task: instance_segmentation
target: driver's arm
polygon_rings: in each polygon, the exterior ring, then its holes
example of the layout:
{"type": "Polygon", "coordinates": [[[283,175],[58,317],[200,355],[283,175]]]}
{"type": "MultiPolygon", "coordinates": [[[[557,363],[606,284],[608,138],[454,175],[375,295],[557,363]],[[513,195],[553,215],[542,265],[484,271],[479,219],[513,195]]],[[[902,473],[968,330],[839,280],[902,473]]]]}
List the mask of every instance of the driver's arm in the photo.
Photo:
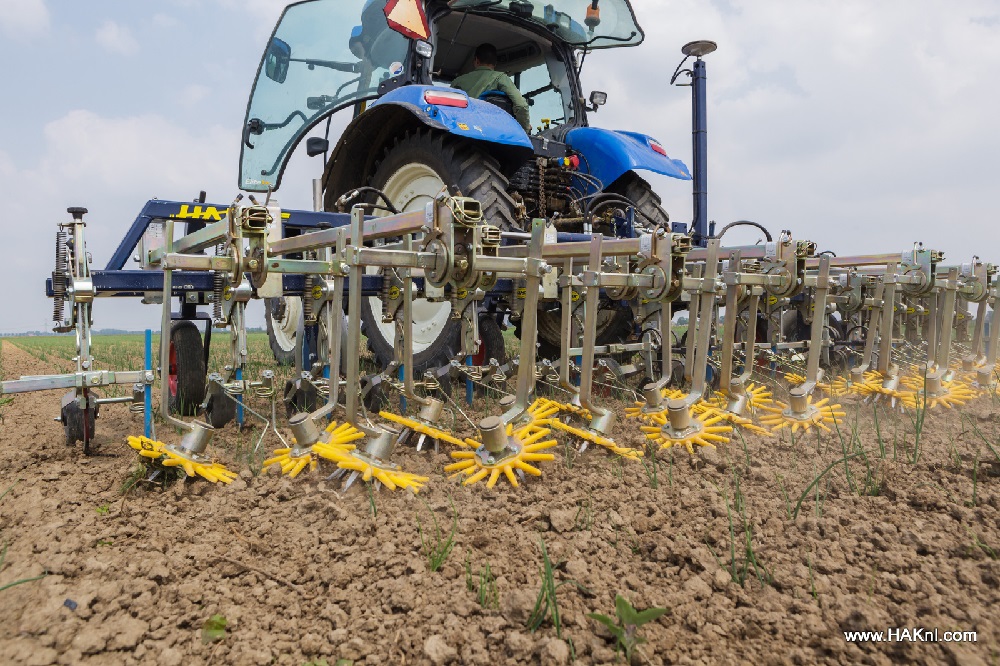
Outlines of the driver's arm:
{"type": "Polygon", "coordinates": [[[514,111],[514,117],[529,135],[531,132],[531,123],[528,103],[508,75],[504,74],[498,78],[498,89],[507,95],[513,103],[514,111]]]}

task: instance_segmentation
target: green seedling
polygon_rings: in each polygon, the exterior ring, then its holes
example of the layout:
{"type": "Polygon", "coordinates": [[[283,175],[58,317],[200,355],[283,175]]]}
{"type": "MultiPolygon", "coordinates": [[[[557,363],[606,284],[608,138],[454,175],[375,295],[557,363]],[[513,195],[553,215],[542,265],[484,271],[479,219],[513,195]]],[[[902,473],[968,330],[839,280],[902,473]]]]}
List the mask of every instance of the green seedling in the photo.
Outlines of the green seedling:
{"type": "Polygon", "coordinates": [[[452,511],[452,527],[450,532],[446,537],[442,531],[434,513],[422,497],[421,501],[431,514],[434,528],[434,538],[432,542],[429,536],[425,538],[419,515],[417,515],[418,531],[420,535],[422,551],[428,562],[429,570],[435,572],[441,569],[454,548],[454,539],[457,532],[457,521],[458,515],[453,501],[449,494],[449,501],[452,511]]]}
{"type": "MultiPolygon", "coordinates": [[[[12,582],[0,585],[0,592],[24,584],[40,580],[46,576],[47,572],[38,576],[20,579],[12,582]]],[[[2,550],[0,553],[0,570],[1,572],[4,566],[9,545],[5,543],[2,550]]]]}
{"type": "Polygon", "coordinates": [[[631,663],[633,653],[637,646],[648,641],[638,634],[638,630],[644,625],[657,619],[669,611],[668,609],[655,607],[640,611],[636,610],[629,601],[620,595],[616,595],[615,604],[616,620],[600,613],[588,613],[587,617],[603,624],[614,636],[616,640],[616,653],[624,653],[626,663],[631,663]]]}
{"type": "MultiPolygon", "coordinates": [[[[540,547],[543,560],[540,568],[541,578],[541,586],[533,609],[527,621],[527,628],[533,633],[537,631],[548,618],[556,629],[557,638],[562,638],[562,625],[557,598],[557,592],[563,585],[572,584],[578,588],[585,589],[574,581],[563,581],[557,584],[554,579],[554,573],[555,567],[549,558],[544,540],[540,539],[540,547]]],[[[574,649],[570,642],[571,651],[574,649]]]]}
{"type": "Polygon", "coordinates": [[[109,515],[110,511],[110,504],[104,504],[97,507],[96,506],[96,510],[97,514],[101,516],[105,516],[109,515]]]}
{"type": "Polygon", "coordinates": [[[972,539],[972,543],[969,549],[970,553],[978,549],[988,556],[991,560],[997,560],[998,558],[997,552],[980,540],[978,535],[969,530],[968,533],[972,539]]]}
{"type": "Polygon", "coordinates": [[[980,462],[978,454],[977,455],[974,462],[972,475],[973,479],[973,485],[971,502],[967,502],[966,505],[973,508],[977,506],[978,471],[980,462]]]}
{"type": "Polygon", "coordinates": [[[640,459],[647,477],[651,489],[655,489],[659,488],[658,469],[659,465],[657,455],[658,447],[654,444],[646,446],[646,456],[640,459]]]}
{"type": "Polygon", "coordinates": [[[370,512],[373,519],[377,518],[377,506],[375,502],[373,488],[373,482],[365,482],[370,511],[370,512]]]}
{"type": "Polygon", "coordinates": [[[477,575],[473,574],[471,562],[471,550],[467,555],[465,566],[466,582],[468,590],[476,593],[476,599],[480,606],[486,609],[495,610],[499,609],[499,597],[496,579],[491,570],[489,563],[485,564],[477,575]]]}
{"type": "Polygon", "coordinates": [[[588,492],[588,499],[583,502],[578,508],[577,514],[574,519],[573,531],[592,531],[593,519],[592,503],[590,494],[588,492]]]}
{"type": "Polygon", "coordinates": [[[201,638],[204,645],[220,641],[226,638],[227,634],[226,630],[227,626],[227,620],[222,614],[214,614],[203,623],[201,638]]]}
{"type": "Polygon", "coordinates": [[[842,463],[846,465],[846,462],[861,455],[856,453],[837,460],[832,463],[809,484],[803,492],[798,501],[792,514],[793,521],[798,515],[802,504],[809,493],[833,468],[842,463]]]}

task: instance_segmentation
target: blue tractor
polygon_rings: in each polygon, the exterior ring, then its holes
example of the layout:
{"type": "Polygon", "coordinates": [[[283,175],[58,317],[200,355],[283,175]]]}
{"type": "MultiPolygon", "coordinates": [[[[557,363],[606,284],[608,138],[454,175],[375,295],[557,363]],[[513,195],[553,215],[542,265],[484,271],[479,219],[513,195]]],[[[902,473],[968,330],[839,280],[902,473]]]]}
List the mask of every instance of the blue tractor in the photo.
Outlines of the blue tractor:
{"type": "MultiPolygon", "coordinates": [[[[444,190],[480,201],[488,220],[514,238],[537,216],[553,220],[560,231],[629,236],[644,228],[670,225],[659,198],[639,173],[649,171],[688,181],[688,168],[669,157],[660,142],[642,133],[592,128],[589,118],[607,99],[603,93],[586,94],[579,76],[590,51],[639,45],[645,37],[628,0],[310,0],[289,5],[280,18],[262,58],[245,118],[239,187],[247,191],[277,191],[291,153],[309,135],[326,128],[326,138],[313,136],[306,141],[308,154],[324,157],[321,200],[325,211],[346,210],[356,203],[368,203],[373,213],[418,210],[444,190]],[[474,50],[485,42],[497,48],[497,70],[507,73],[529,104],[531,131],[525,131],[510,113],[509,101],[494,92],[475,99],[449,83],[473,68],[474,50]],[[354,116],[336,142],[330,139],[331,116],[350,109],[354,116]]],[[[452,318],[450,303],[421,300],[415,306],[414,346],[416,371],[447,365],[459,350],[460,323],[452,318]]],[[[290,363],[302,334],[300,299],[288,297],[268,301],[267,325],[277,360],[290,363]]],[[[510,294],[487,297],[480,318],[480,357],[501,359],[504,353],[500,327],[507,324],[510,294]]],[[[627,302],[602,295],[598,345],[627,341],[636,334],[636,323],[627,302]]],[[[393,357],[394,324],[382,322],[380,298],[370,297],[363,307],[363,327],[373,353],[383,368],[393,357]]],[[[542,355],[558,354],[561,316],[559,302],[543,303],[537,315],[542,355]]]]}

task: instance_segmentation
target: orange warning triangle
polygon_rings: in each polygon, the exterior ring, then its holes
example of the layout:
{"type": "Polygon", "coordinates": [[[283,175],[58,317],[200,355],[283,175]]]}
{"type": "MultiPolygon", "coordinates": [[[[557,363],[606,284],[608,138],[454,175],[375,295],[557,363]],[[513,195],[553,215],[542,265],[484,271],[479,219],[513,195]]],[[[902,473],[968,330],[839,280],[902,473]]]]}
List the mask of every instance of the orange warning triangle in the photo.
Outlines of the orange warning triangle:
{"type": "Polygon", "coordinates": [[[426,40],[431,35],[425,12],[421,0],[389,0],[386,4],[384,10],[390,28],[410,38],[426,40]]]}

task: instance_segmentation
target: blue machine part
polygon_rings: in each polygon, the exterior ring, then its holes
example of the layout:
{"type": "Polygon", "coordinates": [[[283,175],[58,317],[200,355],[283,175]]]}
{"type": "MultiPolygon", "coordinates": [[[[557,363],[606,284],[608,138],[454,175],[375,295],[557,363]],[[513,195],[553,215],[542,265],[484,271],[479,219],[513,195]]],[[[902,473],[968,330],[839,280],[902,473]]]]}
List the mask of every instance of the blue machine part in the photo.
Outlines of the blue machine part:
{"type": "Polygon", "coordinates": [[[572,130],[567,134],[566,140],[569,146],[583,155],[584,159],[581,168],[597,178],[607,187],[627,172],[634,170],[645,170],[683,180],[691,180],[691,175],[687,167],[679,160],[669,158],[661,145],[652,137],[638,133],[586,127],[572,130]]]}
{"type": "Polygon", "coordinates": [[[465,138],[534,150],[527,134],[513,117],[495,105],[470,97],[461,90],[439,86],[411,85],[401,87],[389,92],[370,104],[369,109],[392,105],[405,108],[428,126],[465,138]]]}

